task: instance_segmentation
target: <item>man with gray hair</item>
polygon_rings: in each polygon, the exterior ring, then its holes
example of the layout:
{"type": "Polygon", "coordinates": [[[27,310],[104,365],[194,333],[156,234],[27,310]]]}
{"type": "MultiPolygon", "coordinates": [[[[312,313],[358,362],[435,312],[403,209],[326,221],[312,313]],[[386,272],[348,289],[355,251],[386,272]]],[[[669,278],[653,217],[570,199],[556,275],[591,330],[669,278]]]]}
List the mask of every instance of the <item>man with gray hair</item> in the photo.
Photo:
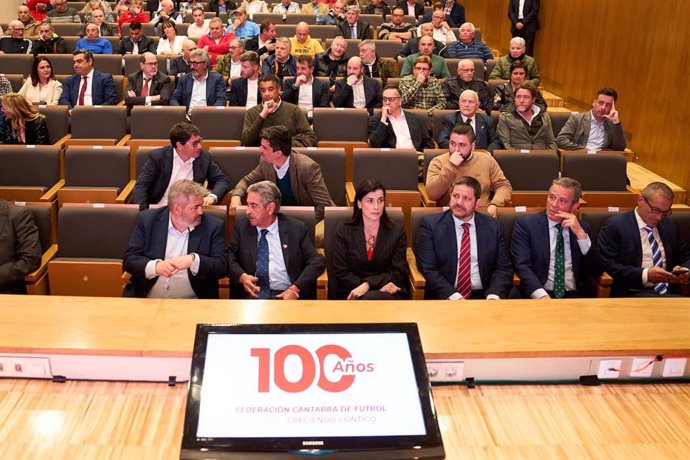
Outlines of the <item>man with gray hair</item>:
{"type": "Polygon", "coordinates": [[[459,40],[452,43],[446,48],[446,53],[448,58],[461,59],[482,59],[484,62],[488,60],[493,59],[493,55],[486,44],[474,40],[475,27],[472,23],[466,22],[459,28],[459,40]]]}
{"type": "Polygon", "coordinates": [[[290,54],[291,50],[291,43],[289,39],[285,37],[280,37],[276,39],[275,48],[275,53],[266,57],[263,61],[262,70],[262,75],[274,74],[282,81],[284,77],[296,76],[296,65],[294,57],[290,54]]]}
{"type": "Polygon", "coordinates": [[[634,296],[638,297],[667,296],[681,283],[688,283],[690,270],[690,248],[688,242],[683,240],[674,221],[665,218],[671,214],[674,194],[669,186],[661,182],[651,182],[639,193],[636,209],[609,218],[601,228],[598,238],[598,246],[606,272],[613,278],[610,297],[634,296]]]}
{"type": "Polygon", "coordinates": [[[511,64],[515,61],[520,61],[525,65],[526,79],[531,81],[537,88],[540,84],[540,75],[534,58],[525,54],[525,40],[521,37],[515,37],[510,40],[509,49],[509,54],[501,57],[497,61],[489,77],[489,80],[499,79],[510,80],[511,72],[511,64]]]}
{"type": "Polygon", "coordinates": [[[14,20],[9,23],[8,30],[9,36],[0,37],[0,54],[31,54],[32,46],[33,44],[31,40],[24,38],[24,34],[25,26],[20,20],[14,20]]]}
{"type": "Polygon", "coordinates": [[[170,186],[168,205],[139,213],[136,227],[130,239],[123,261],[123,269],[132,275],[131,283],[126,286],[123,296],[129,297],[172,298],[219,298],[218,280],[227,275],[227,247],[224,237],[224,223],[220,218],[205,214],[203,210],[204,197],[208,192],[204,187],[191,180],[182,179],[170,186]]]}
{"type": "Polygon", "coordinates": [[[585,296],[585,279],[588,274],[595,275],[600,274],[598,256],[589,236],[589,224],[578,218],[577,211],[580,205],[579,200],[582,194],[581,184],[576,180],[566,177],[562,177],[553,180],[548,192],[545,211],[528,215],[516,221],[512,237],[511,254],[515,271],[520,279],[520,288],[524,297],[536,299],[548,298],[581,297],[585,296]]]}
{"type": "Polygon", "coordinates": [[[475,148],[482,150],[487,150],[490,154],[496,149],[501,147],[501,143],[493,125],[493,120],[491,116],[478,112],[479,104],[479,98],[477,93],[472,90],[464,90],[459,97],[458,109],[455,113],[444,115],[442,119],[442,129],[437,141],[440,148],[448,148],[451,133],[455,126],[462,124],[466,124],[472,127],[475,133],[475,148]]]}
{"type": "Polygon", "coordinates": [[[479,100],[479,108],[483,109],[490,117],[492,108],[492,99],[489,93],[489,89],[486,82],[474,78],[475,66],[474,61],[470,59],[463,59],[458,64],[456,78],[449,78],[445,80],[442,87],[446,101],[446,109],[453,109],[457,110],[459,108],[458,101],[461,93],[467,90],[471,90],[477,93],[479,100]]]}
{"type": "Polygon", "coordinates": [[[273,182],[265,180],[250,185],[247,190],[247,200],[246,215],[238,215],[235,220],[232,240],[229,246],[228,263],[233,295],[242,295],[246,298],[293,300],[315,298],[316,290],[316,280],[325,268],[325,259],[315,251],[314,246],[309,237],[309,230],[303,222],[280,213],[282,197],[280,190],[273,182]]]}
{"type": "Polygon", "coordinates": [[[177,84],[175,91],[170,101],[170,105],[184,105],[187,109],[187,115],[191,114],[194,106],[226,106],[225,84],[222,75],[213,71],[209,72],[210,58],[207,52],[202,49],[196,49],[190,53],[190,60],[191,72],[183,76],[177,84]]]}
{"type": "Polygon", "coordinates": [[[345,15],[345,20],[337,23],[336,36],[341,36],[347,39],[356,39],[358,40],[373,39],[373,32],[371,26],[367,23],[360,19],[360,9],[358,5],[352,5],[347,8],[345,15]]]}

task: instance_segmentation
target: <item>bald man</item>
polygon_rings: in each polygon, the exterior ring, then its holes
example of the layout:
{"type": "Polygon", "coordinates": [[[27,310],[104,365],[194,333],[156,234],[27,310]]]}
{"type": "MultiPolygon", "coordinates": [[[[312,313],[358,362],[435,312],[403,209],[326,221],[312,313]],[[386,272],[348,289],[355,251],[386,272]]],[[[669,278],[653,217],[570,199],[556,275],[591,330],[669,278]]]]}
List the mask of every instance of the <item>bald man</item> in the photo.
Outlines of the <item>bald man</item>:
{"type": "Polygon", "coordinates": [[[350,58],[347,63],[347,77],[338,80],[335,85],[336,87],[332,99],[334,107],[359,108],[366,108],[371,116],[373,113],[373,108],[382,108],[382,91],[381,84],[376,80],[365,76],[363,72],[363,63],[360,57],[356,56],[350,58]]]}
{"type": "Polygon", "coordinates": [[[289,38],[291,45],[291,53],[293,56],[306,55],[313,57],[318,53],[322,53],[324,50],[319,39],[317,40],[310,37],[309,25],[305,22],[301,22],[297,24],[295,31],[296,31],[295,36],[289,38]]]}

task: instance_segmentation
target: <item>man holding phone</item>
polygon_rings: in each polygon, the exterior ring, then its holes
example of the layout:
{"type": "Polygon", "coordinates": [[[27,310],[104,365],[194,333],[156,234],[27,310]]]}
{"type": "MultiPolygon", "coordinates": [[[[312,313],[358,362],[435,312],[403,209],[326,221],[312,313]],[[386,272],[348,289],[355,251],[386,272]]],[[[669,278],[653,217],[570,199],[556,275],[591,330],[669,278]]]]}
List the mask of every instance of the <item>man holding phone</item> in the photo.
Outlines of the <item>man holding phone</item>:
{"type": "Polygon", "coordinates": [[[635,296],[640,297],[675,295],[670,292],[681,283],[687,283],[690,278],[690,248],[687,242],[682,240],[676,225],[672,220],[666,219],[671,213],[674,194],[668,185],[661,182],[652,182],[641,191],[635,209],[610,218],[602,226],[598,239],[598,244],[605,270],[612,276],[611,297],[635,296]]]}

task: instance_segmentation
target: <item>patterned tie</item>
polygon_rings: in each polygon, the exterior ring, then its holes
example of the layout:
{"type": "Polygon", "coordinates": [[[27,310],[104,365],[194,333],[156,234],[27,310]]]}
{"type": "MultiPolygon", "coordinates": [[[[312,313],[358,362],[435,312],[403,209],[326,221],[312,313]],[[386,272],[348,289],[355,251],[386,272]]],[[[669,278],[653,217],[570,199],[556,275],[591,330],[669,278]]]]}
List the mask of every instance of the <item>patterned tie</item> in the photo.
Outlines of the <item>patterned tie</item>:
{"type": "Polygon", "coordinates": [[[556,298],[563,298],[565,294],[565,264],[564,241],[561,224],[556,224],[557,235],[556,240],[556,250],[555,263],[554,282],[553,293],[556,298]]]}
{"type": "Polygon", "coordinates": [[[355,26],[350,26],[351,34],[351,39],[357,39],[356,33],[355,26]]]}
{"type": "Polygon", "coordinates": [[[87,81],[88,77],[87,76],[83,76],[83,82],[78,99],[78,105],[83,106],[84,104],[84,99],[87,88],[87,81]]]}
{"type": "Polygon", "coordinates": [[[472,291],[471,284],[471,269],[470,265],[471,261],[471,249],[470,240],[469,223],[463,223],[462,226],[463,230],[458,261],[458,279],[456,287],[457,292],[461,294],[466,299],[470,299],[472,291]]]}
{"type": "Polygon", "coordinates": [[[149,78],[144,78],[144,81],[141,93],[141,97],[148,97],[149,93],[149,87],[151,79],[149,78]]]}
{"type": "MultiPolygon", "coordinates": [[[[647,233],[647,238],[652,250],[652,259],[654,266],[662,267],[662,256],[660,248],[653,234],[653,231],[651,227],[645,226],[644,229],[647,233]]],[[[655,285],[654,288],[655,293],[662,295],[667,293],[668,283],[664,282],[660,282],[655,285]]]]}
{"type": "Polygon", "coordinates": [[[266,234],[267,236],[268,230],[263,228],[261,231],[261,236],[258,243],[256,269],[255,275],[258,279],[257,285],[261,288],[258,297],[262,299],[266,299],[270,298],[269,262],[269,249],[266,234]]]}

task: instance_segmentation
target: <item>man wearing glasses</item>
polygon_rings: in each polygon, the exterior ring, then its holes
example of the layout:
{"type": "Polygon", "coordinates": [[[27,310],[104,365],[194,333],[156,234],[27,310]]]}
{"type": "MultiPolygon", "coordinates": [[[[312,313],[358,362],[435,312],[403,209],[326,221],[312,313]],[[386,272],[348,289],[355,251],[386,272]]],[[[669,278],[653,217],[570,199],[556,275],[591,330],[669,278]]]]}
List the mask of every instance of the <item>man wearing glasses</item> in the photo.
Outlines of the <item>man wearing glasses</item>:
{"type": "Polygon", "coordinates": [[[0,54],[30,54],[32,47],[32,41],[24,38],[25,25],[19,20],[10,21],[8,29],[9,35],[1,38],[0,39],[0,54]]]}
{"type": "Polygon", "coordinates": [[[170,131],[170,146],[158,148],[150,152],[142,170],[137,178],[133,193],[133,202],[139,204],[141,210],[146,209],[152,204],[167,205],[170,188],[177,180],[188,179],[200,184],[208,181],[207,186],[210,192],[203,197],[203,206],[219,203],[226,193],[231,189],[231,185],[223,172],[215,163],[208,152],[202,149],[202,140],[198,127],[187,123],[176,123],[170,131]]]}
{"type": "Polygon", "coordinates": [[[128,84],[125,98],[125,102],[130,111],[132,106],[137,105],[168,105],[171,94],[173,89],[171,79],[166,75],[158,70],[158,62],[156,56],[150,52],[146,52],[140,56],[140,71],[128,75],[128,84]]]}
{"type": "Polygon", "coordinates": [[[635,297],[670,296],[680,283],[687,283],[689,278],[690,260],[690,249],[687,242],[682,240],[675,223],[666,217],[672,214],[671,208],[675,194],[666,184],[659,182],[652,182],[641,191],[635,209],[610,218],[603,224],[598,237],[598,245],[605,270],[613,279],[611,290],[611,297],[637,296],[635,297]]]}
{"type": "Polygon", "coordinates": [[[421,153],[425,148],[433,148],[434,144],[422,120],[414,114],[402,110],[402,97],[398,86],[387,86],[383,91],[383,105],[380,115],[370,116],[368,123],[368,133],[370,145],[375,148],[413,148],[421,153]]]}
{"type": "Polygon", "coordinates": [[[180,80],[170,101],[170,105],[184,105],[187,109],[188,116],[191,113],[194,106],[226,106],[225,84],[222,75],[214,71],[209,72],[210,59],[208,53],[203,49],[196,49],[190,53],[190,62],[191,72],[183,76],[180,80]]]}

